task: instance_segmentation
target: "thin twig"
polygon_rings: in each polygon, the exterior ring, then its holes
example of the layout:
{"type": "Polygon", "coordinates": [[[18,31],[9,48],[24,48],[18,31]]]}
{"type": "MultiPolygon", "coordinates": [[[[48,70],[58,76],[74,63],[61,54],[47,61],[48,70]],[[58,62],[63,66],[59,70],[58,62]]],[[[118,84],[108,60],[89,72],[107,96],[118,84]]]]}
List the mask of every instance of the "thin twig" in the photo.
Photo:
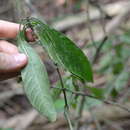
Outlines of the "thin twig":
{"type": "Polygon", "coordinates": [[[87,20],[88,29],[90,36],[91,42],[92,42],[95,48],[96,48],[96,45],[94,39],[92,30],[90,22],[90,18],[89,7],[89,0],[87,0],[87,14],[86,12],[87,20]]]}
{"type": "Polygon", "coordinates": [[[97,49],[96,50],[95,57],[94,55],[93,62],[92,61],[93,65],[96,61],[98,57],[103,46],[107,40],[108,38],[106,35],[104,38],[97,49]]]}
{"type": "Polygon", "coordinates": [[[98,1],[96,0],[88,0],[91,5],[99,10],[100,14],[101,18],[100,16],[101,20],[101,24],[103,29],[104,34],[106,34],[105,23],[104,24],[104,19],[112,19],[112,15],[111,17],[106,10],[103,10],[106,8],[102,8],[102,7],[98,1]]]}
{"type": "Polygon", "coordinates": [[[56,70],[58,74],[61,85],[64,97],[65,102],[64,113],[65,116],[69,126],[70,130],[73,130],[72,124],[68,114],[70,112],[68,110],[69,106],[68,105],[66,93],[63,81],[62,77],[60,73],[60,71],[57,65],[58,64],[54,64],[56,65],[56,70]]]}
{"type": "Polygon", "coordinates": [[[69,129],[72,130],[73,130],[73,128],[72,123],[68,114],[68,109],[65,108],[64,113],[64,114],[69,125],[69,129]]]}
{"type": "Polygon", "coordinates": [[[64,97],[65,103],[65,107],[68,108],[69,108],[67,101],[67,98],[65,89],[64,85],[61,74],[60,73],[59,69],[57,65],[58,64],[54,64],[56,65],[56,70],[58,74],[61,85],[64,97]]]}
{"type": "MultiPolygon", "coordinates": [[[[79,97],[81,98],[79,99],[77,108],[76,112],[77,120],[75,122],[75,127],[74,125],[75,129],[75,130],[79,130],[80,125],[79,122],[80,124],[80,119],[82,116],[83,110],[85,103],[86,97],[85,96],[81,96],[83,97],[79,97]]],[[[82,82],[83,86],[85,86],[85,82],[83,80],[82,82]]],[[[83,91],[86,89],[84,88],[81,90],[83,91]]]]}
{"type": "MultiPolygon", "coordinates": [[[[118,107],[130,113],[130,109],[119,103],[114,102],[109,100],[104,99],[100,99],[100,98],[87,93],[80,92],[69,90],[71,89],[64,88],[65,91],[72,92],[70,93],[77,95],[82,96],[86,97],[85,96],[99,100],[105,103],[106,104],[110,104],[118,107]]],[[[62,88],[55,87],[51,87],[56,89],[60,89],[62,88]]]]}
{"type": "Polygon", "coordinates": [[[81,118],[84,106],[85,100],[85,96],[81,96],[83,97],[80,97],[77,108],[76,113],[76,118],[75,122],[74,127],[75,130],[79,130],[79,123],[80,123],[79,119],[81,118]]]}

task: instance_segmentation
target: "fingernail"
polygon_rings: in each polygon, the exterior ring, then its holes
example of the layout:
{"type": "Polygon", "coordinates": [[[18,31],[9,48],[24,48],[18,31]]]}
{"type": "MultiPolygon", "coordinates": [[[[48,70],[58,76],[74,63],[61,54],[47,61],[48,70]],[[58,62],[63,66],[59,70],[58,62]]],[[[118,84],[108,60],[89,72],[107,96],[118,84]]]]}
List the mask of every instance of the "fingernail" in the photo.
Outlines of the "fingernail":
{"type": "Polygon", "coordinates": [[[17,63],[21,63],[26,62],[27,58],[25,54],[16,54],[15,57],[15,59],[17,63]]]}

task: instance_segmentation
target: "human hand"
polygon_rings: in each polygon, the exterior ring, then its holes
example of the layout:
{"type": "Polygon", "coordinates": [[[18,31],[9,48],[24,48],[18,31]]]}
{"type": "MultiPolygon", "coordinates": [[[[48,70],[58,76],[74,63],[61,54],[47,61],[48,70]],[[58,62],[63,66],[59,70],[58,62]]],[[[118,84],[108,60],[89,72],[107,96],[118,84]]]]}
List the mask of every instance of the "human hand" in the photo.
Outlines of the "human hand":
{"type": "MultiPolygon", "coordinates": [[[[6,41],[2,40],[0,40],[0,81],[17,76],[22,68],[27,64],[27,59],[26,55],[25,55],[21,53],[19,53],[18,48],[14,45],[6,41]]],[[[17,36],[19,29],[19,24],[9,22],[1,20],[0,21],[0,38],[15,38],[17,36]]],[[[32,35],[31,34],[31,30],[27,30],[26,33],[26,35],[29,41],[33,41],[34,40],[32,35]]]]}

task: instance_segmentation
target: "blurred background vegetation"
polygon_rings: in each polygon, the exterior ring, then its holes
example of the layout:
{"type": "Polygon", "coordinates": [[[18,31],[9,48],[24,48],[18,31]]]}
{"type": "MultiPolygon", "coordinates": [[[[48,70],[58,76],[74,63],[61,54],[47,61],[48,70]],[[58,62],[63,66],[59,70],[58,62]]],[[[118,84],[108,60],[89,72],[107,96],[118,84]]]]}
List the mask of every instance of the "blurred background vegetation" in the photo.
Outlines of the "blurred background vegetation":
{"type": "MultiPolygon", "coordinates": [[[[80,47],[88,57],[92,65],[94,76],[94,83],[87,85],[84,93],[97,97],[102,100],[98,100],[90,96],[86,96],[85,103],[82,108],[83,110],[78,120],[79,124],[79,130],[130,130],[130,112],[121,108],[124,107],[130,109],[130,0],[58,0],[11,0],[0,0],[0,19],[19,23],[21,19],[31,15],[45,21],[51,26],[64,33],[76,43],[78,47],[80,47]]],[[[59,91],[53,91],[55,98],[55,104],[59,115],[58,120],[54,123],[49,123],[46,119],[42,117],[34,110],[32,108],[23,92],[22,86],[19,82],[19,77],[0,82],[0,130],[68,130],[68,125],[63,114],[64,101],[63,96],[59,91]]],[[[37,45],[33,44],[32,46],[36,49],[44,62],[48,71],[49,77],[52,85],[58,87],[60,86],[59,80],[55,68],[53,64],[44,51],[37,45]]],[[[71,111],[70,117],[75,123],[75,117],[74,112],[78,102],[74,94],[67,92],[68,99],[71,111]]],[[[74,86],[73,81],[69,74],[61,70],[65,86],[68,89],[73,90],[74,86]]],[[[15,41],[11,39],[6,39],[13,41],[15,45],[15,41]]]]}

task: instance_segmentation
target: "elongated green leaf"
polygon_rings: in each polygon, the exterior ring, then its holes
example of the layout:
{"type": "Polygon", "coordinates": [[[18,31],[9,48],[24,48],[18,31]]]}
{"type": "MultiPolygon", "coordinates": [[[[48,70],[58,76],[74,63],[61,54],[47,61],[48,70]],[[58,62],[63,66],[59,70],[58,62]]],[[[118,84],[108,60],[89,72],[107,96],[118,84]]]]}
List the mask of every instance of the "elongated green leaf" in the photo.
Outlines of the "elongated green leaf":
{"type": "Polygon", "coordinates": [[[63,34],[59,32],[54,29],[51,28],[47,25],[36,19],[32,18],[31,20],[30,18],[30,24],[34,27],[34,31],[35,29],[37,35],[41,42],[41,44],[47,51],[50,56],[54,62],[60,65],[69,71],[73,74],[84,80],[92,82],[93,80],[93,75],[91,67],[89,62],[87,58],[81,50],[81,49],[76,46],[72,41],[63,34]]]}
{"type": "Polygon", "coordinates": [[[51,95],[49,92],[49,88],[50,86],[46,70],[41,60],[34,50],[35,49],[31,48],[29,44],[23,39],[21,38],[24,36],[20,35],[18,38],[19,48],[20,51],[24,53],[28,56],[28,63],[26,67],[22,70],[21,74],[24,86],[24,89],[27,96],[30,102],[33,106],[35,108],[43,115],[47,117],[49,120],[54,121],[56,120],[56,113],[54,105],[52,100],[51,95]]]}

